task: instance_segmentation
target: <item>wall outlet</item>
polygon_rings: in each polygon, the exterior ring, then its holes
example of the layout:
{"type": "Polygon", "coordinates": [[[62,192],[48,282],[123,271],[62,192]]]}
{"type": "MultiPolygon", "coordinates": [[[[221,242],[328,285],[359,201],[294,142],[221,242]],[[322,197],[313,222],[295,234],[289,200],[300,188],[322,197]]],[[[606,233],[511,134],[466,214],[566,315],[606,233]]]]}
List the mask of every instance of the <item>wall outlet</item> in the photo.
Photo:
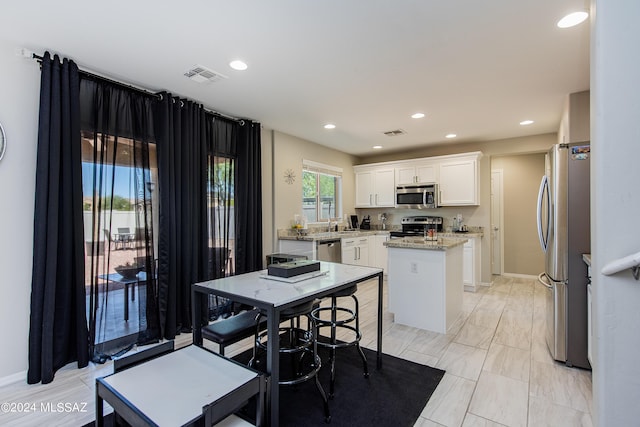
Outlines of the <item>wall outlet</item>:
{"type": "Polygon", "coordinates": [[[418,273],[417,264],[416,262],[411,262],[410,265],[410,269],[411,273],[417,274],[418,273]]]}

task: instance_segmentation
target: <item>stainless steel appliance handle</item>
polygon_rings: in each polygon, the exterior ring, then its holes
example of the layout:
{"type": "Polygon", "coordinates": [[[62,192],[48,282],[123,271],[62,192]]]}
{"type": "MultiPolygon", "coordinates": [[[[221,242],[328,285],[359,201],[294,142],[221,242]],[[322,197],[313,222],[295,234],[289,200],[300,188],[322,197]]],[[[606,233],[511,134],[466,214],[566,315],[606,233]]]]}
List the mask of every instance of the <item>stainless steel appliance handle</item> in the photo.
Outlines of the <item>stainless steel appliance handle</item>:
{"type": "Polygon", "coordinates": [[[543,272],[538,275],[538,282],[545,286],[547,288],[551,290],[552,288],[551,284],[546,280],[546,273],[543,272]]]}
{"type": "MultiPolygon", "coordinates": [[[[542,225],[542,204],[545,191],[548,185],[548,177],[544,175],[541,181],[539,190],[537,206],[537,225],[539,241],[542,249],[545,253],[547,249],[547,240],[543,234],[542,225]]],[[[547,190],[547,213],[546,211],[547,219],[547,228],[549,221],[549,196],[547,190]]]]}
{"type": "Polygon", "coordinates": [[[427,190],[424,190],[423,193],[423,205],[427,205],[427,190]]]}

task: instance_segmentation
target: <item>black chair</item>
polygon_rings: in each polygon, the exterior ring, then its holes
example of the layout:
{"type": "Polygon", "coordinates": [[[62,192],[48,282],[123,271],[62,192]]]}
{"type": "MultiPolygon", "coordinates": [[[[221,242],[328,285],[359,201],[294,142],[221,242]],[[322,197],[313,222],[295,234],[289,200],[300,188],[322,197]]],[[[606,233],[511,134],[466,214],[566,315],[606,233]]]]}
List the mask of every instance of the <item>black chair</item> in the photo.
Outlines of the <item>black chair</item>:
{"type": "Polygon", "coordinates": [[[113,249],[117,249],[117,242],[113,239],[109,230],[107,229],[103,229],[103,231],[108,242],[109,246],[109,250],[113,249]]]}
{"type": "Polygon", "coordinates": [[[133,234],[131,234],[130,229],[129,227],[121,227],[117,228],[118,232],[116,235],[116,241],[121,244],[121,248],[123,249],[128,246],[130,246],[133,242],[133,234]]]}
{"type": "Polygon", "coordinates": [[[365,379],[369,376],[368,366],[366,357],[359,344],[362,337],[359,327],[359,305],[358,300],[355,294],[357,290],[357,285],[355,285],[330,295],[331,301],[331,305],[327,307],[319,307],[313,310],[310,315],[316,324],[318,332],[317,341],[317,345],[330,349],[330,383],[329,396],[333,398],[335,390],[335,372],[336,350],[352,346],[356,347],[359,353],[363,363],[363,368],[365,379]],[[343,297],[351,297],[354,302],[354,309],[349,308],[337,305],[337,299],[343,297]],[[354,337],[348,341],[338,340],[337,337],[338,329],[346,329],[354,337]],[[320,335],[321,328],[330,328],[330,333],[328,337],[320,335]],[[322,313],[329,313],[331,318],[327,319],[322,317],[322,313]],[[338,312],[346,313],[346,316],[342,317],[338,320],[338,312]],[[350,324],[354,322],[355,326],[350,324]]]}
{"type": "Polygon", "coordinates": [[[262,317],[257,309],[255,309],[237,314],[210,324],[201,328],[203,338],[211,341],[219,345],[219,353],[224,356],[224,351],[225,347],[246,338],[253,336],[257,327],[262,331],[266,326],[266,318],[262,317]]]}
{"type": "Polygon", "coordinates": [[[120,358],[114,359],[114,374],[124,370],[174,351],[174,340],[169,341],[166,341],[158,345],[142,350],[120,358]]]}
{"type": "MultiPolygon", "coordinates": [[[[313,378],[322,399],[324,408],[325,421],[330,423],[331,417],[327,397],[318,378],[318,373],[321,367],[321,360],[317,352],[317,342],[315,338],[317,332],[315,322],[311,316],[311,312],[319,305],[314,300],[280,311],[280,323],[289,321],[289,326],[279,328],[279,350],[281,362],[290,362],[291,370],[291,377],[284,377],[282,368],[279,381],[279,385],[289,386],[299,384],[313,378]],[[305,317],[307,321],[307,328],[301,328],[300,317],[305,317]],[[306,355],[312,356],[310,362],[304,364],[306,355]]],[[[259,351],[266,351],[268,343],[265,341],[268,331],[261,331],[260,324],[255,329],[255,340],[252,357],[249,363],[249,367],[255,367],[260,364],[259,351]]],[[[265,316],[263,312],[258,317],[258,322],[265,316]]]]}
{"type": "Polygon", "coordinates": [[[220,278],[235,274],[234,273],[231,255],[232,251],[226,247],[209,247],[209,277],[214,278],[220,278]]]}

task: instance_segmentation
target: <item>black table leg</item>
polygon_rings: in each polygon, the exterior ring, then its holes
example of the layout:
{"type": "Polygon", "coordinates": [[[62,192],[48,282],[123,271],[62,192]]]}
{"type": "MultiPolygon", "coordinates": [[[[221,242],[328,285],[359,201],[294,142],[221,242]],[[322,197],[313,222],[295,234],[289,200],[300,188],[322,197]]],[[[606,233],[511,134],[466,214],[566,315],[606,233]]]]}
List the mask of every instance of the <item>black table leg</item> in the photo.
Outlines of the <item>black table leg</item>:
{"type": "Polygon", "coordinates": [[[192,306],[192,340],[194,345],[202,346],[203,340],[201,330],[200,319],[202,318],[201,307],[201,298],[208,296],[208,294],[203,294],[203,293],[192,290],[192,296],[191,300],[192,306]]]}
{"type": "Polygon", "coordinates": [[[378,314],[377,337],[377,369],[382,369],[382,342],[383,320],[383,273],[381,272],[378,276],[378,314]]]}
{"type": "Polygon", "coordinates": [[[272,307],[267,310],[267,363],[266,361],[267,372],[270,376],[269,381],[269,385],[267,391],[267,404],[266,406],[267,416],[266,420],[270,420],[270,426],[279,426],[279,311],[272,307]]]}

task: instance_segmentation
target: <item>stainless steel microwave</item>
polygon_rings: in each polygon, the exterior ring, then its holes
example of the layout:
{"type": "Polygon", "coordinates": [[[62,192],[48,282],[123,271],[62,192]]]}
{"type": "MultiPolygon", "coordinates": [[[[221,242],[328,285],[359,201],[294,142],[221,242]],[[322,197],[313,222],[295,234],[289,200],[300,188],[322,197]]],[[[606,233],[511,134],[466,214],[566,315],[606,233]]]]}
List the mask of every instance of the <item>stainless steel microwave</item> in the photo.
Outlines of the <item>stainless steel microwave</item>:
{"type": "Polygon", "coordinates": [[[437,184],[431,184],[407,185],[396,186],[396,190],[395,201],[396,207],[402,208],[421,209],[439,208],[439,193],[437,184]]]}

